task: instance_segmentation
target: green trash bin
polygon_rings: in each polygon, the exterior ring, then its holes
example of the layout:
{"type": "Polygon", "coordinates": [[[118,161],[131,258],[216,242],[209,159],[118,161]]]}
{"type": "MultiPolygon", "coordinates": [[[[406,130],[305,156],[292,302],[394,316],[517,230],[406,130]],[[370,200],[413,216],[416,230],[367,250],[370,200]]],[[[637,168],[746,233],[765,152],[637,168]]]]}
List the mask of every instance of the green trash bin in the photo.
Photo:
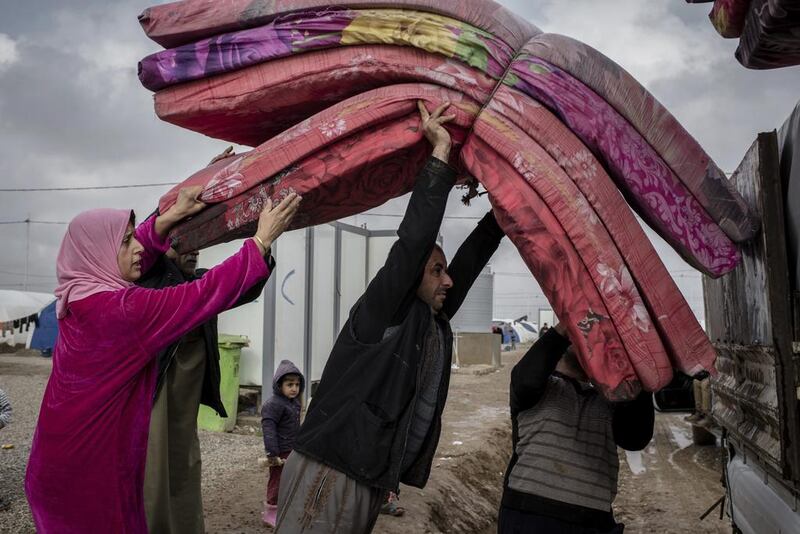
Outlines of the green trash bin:
{"type": "Polygon", "coordinates": [[[223,334],[219,334],[218,344],[220,356],[220,373],[221,377],[220,390],[221,400],[229,417],[223,418],[217,415],[216,411],[204,405],[200,406],[198,417],[198,427],[202,429],[220,432],[229,432],[233,430],[236,422],[238,410],[239,380],[239,367],[242,348],[249,345],[249,341],[246,336],[223,334]]]}

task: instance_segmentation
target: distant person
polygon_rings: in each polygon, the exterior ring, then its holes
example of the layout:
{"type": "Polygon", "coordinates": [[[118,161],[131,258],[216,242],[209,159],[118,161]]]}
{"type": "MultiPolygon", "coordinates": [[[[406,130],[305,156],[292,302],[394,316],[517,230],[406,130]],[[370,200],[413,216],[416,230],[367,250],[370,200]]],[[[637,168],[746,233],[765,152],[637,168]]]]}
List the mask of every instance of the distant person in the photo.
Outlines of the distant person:
{"type": "Polygon", "coordinates": [[[544,323],[539,333],[539,337],[541,337],[545,335],[550,328],[547,322],[544,322],[544,323]]]}
{"type": "Polygon", "coordinates": [[[498,534],[535,533],[569,533],[576,534],[621,533],[625,525],[617,524],[613,516],[612,503],[616,495],[619,465],[617,447],[629,450],[640,450],[647,446],[653,434],[654,416],[652,394],[644,392],[631,402],[613,404],[605,400],[592,385],[580,365],[562,326],[560,322],[540,338],[511,371],[510,401],[512,422],[513,454],[506,472],[498,525],[498,534]]]}
{"type": "MultiPolygon", "coordinates": [[[[0,429],[2,429],[12,422],[12,407],[6,393],[3,389],[0,389],[0,429]]],[[[1,495],[0,496],[0,511],[4,511],[10,508],[10,502],[1,495]]]]}
{"type": "Polygon", "coordinates": [[[505,323],[503,327],[505,337],[508,341],[509,346],[511,351],[516,350],[516,333],[510,323],[505,323]]]}
{"type": "Polygon", "coordinates": [[[442,116],[446,104],[430,114],[420,101],[420,132],[434,145],[432,155],[419,172],[396,240],[385,262],[353,308],[334,345],[300,431],[295,448],[284,466],[279,495],[277,534],[360,533],[371,532],[388,491],[398,491],[400,482],[422,489],[428,480],[442,427],[441,418],[449,387],[453,337],[449,322],[504,236],[491,212],[486,215],[460,247],[449,267],[442,249],[435,245],[449,195],[456,182],[457,172],[448,165],[452,139],[443,125],[454,117],[442,116]]]}
{"type": "Polygon", "coordinates": [[[274,375],[272,385],[273,393],[263,404],[261,409],[263,438],[269,469],[264,510],[262,520],[269,526],[275,526],[280,480],[284,463],[293,449],[300,426],[301,400],[305,385],[304,377],[296,366],[289,360],[283,360],[279,365],[274,375]]]}
{"type": "Polygon", "coordinates": [[[274,208],[269,201],[261,212],[254,238],[246,240],[238,252],[197,280],[172,287],[149,289],[133,285],[169,247],[168,233],[175,224],[202,209],[201,186],[181,189],[176,204],[164,213],[147,219],[135,230],[132,210],[96,209],[79,214],[69,224],[58,255],[56,296],[59,333],[53,356],[53,366],[43,398],[26,474],[25,487],[37,533],[81,534],[99,532],[142,534],[148,532],[143,501],[143,484],[149,423],[159,352],[216,315],[234,305],[250,288],[271,275],[270,246],[292,221],[301,199],[292,193],[274,208]]]}

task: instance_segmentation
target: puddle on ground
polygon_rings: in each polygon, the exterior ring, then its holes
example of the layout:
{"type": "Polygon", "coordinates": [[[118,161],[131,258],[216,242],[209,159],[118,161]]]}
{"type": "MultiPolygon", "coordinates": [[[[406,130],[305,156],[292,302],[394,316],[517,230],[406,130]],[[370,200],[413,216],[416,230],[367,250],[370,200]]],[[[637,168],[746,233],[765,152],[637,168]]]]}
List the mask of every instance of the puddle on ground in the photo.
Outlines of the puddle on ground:
{"type": "Polygon", "coordinates": [[[690,433],[687,429],[674,426],[670,425],[669,427],[671,432],[672,438],[675,444],[681,449],[687,448],[693,444],[692,437],[690,433]]]}
{"type": "Polygon", "coordinates": [[[640,475],[646,471],[643,460],[643,456],[641,451],[629,451],[625,450],[626,459],[631,471],[635,475],[640,475]]]}

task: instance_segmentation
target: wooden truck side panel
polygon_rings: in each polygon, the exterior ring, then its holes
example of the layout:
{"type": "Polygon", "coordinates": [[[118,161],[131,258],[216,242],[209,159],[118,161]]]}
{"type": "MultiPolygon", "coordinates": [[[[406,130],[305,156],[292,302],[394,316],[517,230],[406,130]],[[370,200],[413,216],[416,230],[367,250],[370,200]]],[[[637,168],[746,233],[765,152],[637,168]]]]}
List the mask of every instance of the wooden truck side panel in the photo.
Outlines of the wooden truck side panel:
{"type": "Polygon", "coordinates": [[[712,414],[716,422],[727,430],[730,436],[774,474],[796,484],[800,479],[800,424],[798,411],[796,372],[793,356],[793,325],[792,292],[787,255],[784,210],[784,189],[780,178],[777,137],[775,132],[761,133],[730,180],[762,219],[762,231],[755,239],[742,245],[743,261],[733,272],[717,280],[704,277],[707,332],[718,351],[717,369],[719,373],[712,381],[713,401],[712,414]]]}

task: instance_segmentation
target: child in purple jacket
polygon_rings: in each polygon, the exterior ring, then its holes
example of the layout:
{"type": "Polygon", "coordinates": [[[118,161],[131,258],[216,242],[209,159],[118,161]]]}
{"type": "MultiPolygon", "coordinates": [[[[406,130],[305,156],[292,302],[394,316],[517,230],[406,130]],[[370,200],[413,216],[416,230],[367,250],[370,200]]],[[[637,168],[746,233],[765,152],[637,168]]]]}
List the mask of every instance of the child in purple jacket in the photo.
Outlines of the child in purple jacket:
{"type": "Polygon", "coordinates": [[[279,483],[284,461],[292,450],[300,425],[301,399],[305,384],[303,376],[297,367],[289,360],[283,360],[278,367],[273,379],[273,394],[264,403],[261,410],[263,438],[269,466],[269,475],[266,494],[266,505],[263,516],[265,523],[274,525],[279,489],[279,483]]]}

